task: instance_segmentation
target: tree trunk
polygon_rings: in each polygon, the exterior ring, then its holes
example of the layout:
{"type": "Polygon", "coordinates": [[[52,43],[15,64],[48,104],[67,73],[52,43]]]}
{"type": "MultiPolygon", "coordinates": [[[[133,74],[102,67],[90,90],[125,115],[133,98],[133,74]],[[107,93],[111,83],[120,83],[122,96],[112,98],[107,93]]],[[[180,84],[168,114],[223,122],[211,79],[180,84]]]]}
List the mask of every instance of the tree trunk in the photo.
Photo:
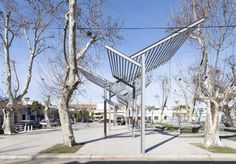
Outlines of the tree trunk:
{"type": "Polygon", "coordinates": [[[194,96],[191,101],[192,101],[191,105],[190,106],[190,110],[192,118],[194,116],[195,120],[196,122],[197,120],[196,114],[194,115],[193,114],[197,112],[195,110],[195,102],[196,104],[195,94],[194,96]]]}
{"type": "Polygon", "coordinates": [[[66,100],[62,97],[60,101],[59,111],[59,115],[61,124],[62,133],[63,137],[63,141],[65,145],[67,145],[71,147],[76,144],[73,132],[71,123],[70,122],[69,116],[68,105],[66,105],[66,100]]]}
{"type": "Polygon", "coordinates": [[[77,66],[76,55],[76,15],[76,0],[70,0],[69,3],[69,23],[68,30],[69,34],[68,39],[68,53],[69,51],[68,62],[66,59],[66,62],[68,65],[64,79],[64,84],[61,90],[61,95],[59,105],[59,115],[61,123],[62,133],[64,144],[67,145],[71,147],[76,144],[75,140],[71,123],[70,122],[69,111],[68,104],[71,98],[79,83],[78,76],[77,66]]]}
{"type": "Polygon", "coordinates": [[[74,130],[77,130],[77,118],[74,112],[72,115],[72,117],[74,124],[74,130]]]}
{"type": "Polygon", "coordinates": [[[192,117],[193,117],[192,109],[191,108],[187,106],[188,120],[188,122],[192,122],[193,121],[192,117]]]}
{"type": "Polygon", "coordinates": [[[219,107],[218,107],[210,101],[207,104],[207,112],[205,126],[205,133],[204,142],[204,146],[208,148],[208,147],[219,146],[223,146],[223,145],[220,140],[219,135],[219,116],[220,112],[219,111],[219,107]]]}
{"type": "Polygon", "coordinates": [[[15,133],[14,122],[14,110],[10,109],[3,109],[3,114],[4,120],[2,128],[3,128],[4,132],[4,134],[10,135],[14,133],[15,133]]]}
{"type": "Polygon", "coordinates": [[[231,118],[230,113],[230,108],[227,106],[225,106],[223,111],[225,115],[226,119],[226,121],[225,121],[230,127],[234,127],[234,124],[231,118]]]}
{"type": "Polygon", "coordinates": [[[46,122],[47,125],[45,126],[48,128],[52,127],[51,126],[48,114],[50,101],[50,96],[48,95],[45,100],[44,103],[45,106],[44,111],[44,118],[46,122]]]}
{"type": "Polygon", "coordinates": [[[50,128],[51,126],[48,114],[48,107],[45,107],[44,117],[47,124],[47,128],[50,128]]]}
{"type": "Polygon", "coordinates": [[[161,113],[160,118],[161,118],[161,122],[163,122],[163,118],[164,108],[162,105],[161,109],[161,113]]]}
{"type": "Polygon", "coordinates": [[[187,120],[188,122],[192,122],[192,110],[189,106],[187,96],[184,89],[182,87],[182,91],[184,96],[186,106],[187,114],[187,118],[188,116],[187,120]]]}

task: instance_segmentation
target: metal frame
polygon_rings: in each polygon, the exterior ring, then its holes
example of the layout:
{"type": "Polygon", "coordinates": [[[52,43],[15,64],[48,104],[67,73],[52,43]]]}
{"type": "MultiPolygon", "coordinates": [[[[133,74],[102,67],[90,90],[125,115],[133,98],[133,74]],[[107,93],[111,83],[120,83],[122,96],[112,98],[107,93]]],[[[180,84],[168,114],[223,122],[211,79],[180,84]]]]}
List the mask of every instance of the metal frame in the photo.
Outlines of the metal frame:
{"type": "Polygon", "coordinates": [[[80,66],[78,66],[79,71],[83,74],[85,78],[93,83],[94,83],[102,88],[105,88],[110,92],[114,94],[115,94],[122,91],[126,89],[126,85],[124,84],[120,81],[112,82],[86,69],[80,66]]]}
{"type": "Polygon", "coordinates": [[[202,23],[205,19],[206,18],[203,18],[189,25],[184,28],[179,30],[159,41],[154,43],[151,45],[141,50],[134,54],[129,57],[123,53],[109,46],[105,46],[107,50],[109,61],[113,77],[120,80],[122,79],[124,83],[125,82],[131,85],[132,85],[132,81],[136,79],[139,76],[141,76],[141,67],[142,55],[145,54],[145,65],[146,67],[145,72],[151,71],[152,70],[164,64],[170,60],[171,58],[181,46],[187,39],[190,34],[194,31],[198,24],[202,23]]]}
{"type": "Polygon", "coordinates": [[[130,86],[134,86],[133,83],[137,78],[141,76],[141,84],[142,82],[141,89],[141,153],[145,155],[145,104],[144,100],[145,96],[145,73],[150,71],[164,64],[171,59],[176,52],[182,45],[186,41],[189,36],[199,24],[204,22],[206,18],[203,18],[189,25],[184,28],[179,30],[159,41],[154,43],[151,45],[134,54],[129,57],[117,50],[109,46],[104,46],[106,47],[110,65],[112,74],[116,79],[122,81],[130,86]]]}
{"type": "MultiPolygon", "coordinates": [[[[80,66],[78,66],[79,71],[83,74],[86,79],[99,86],[104,89],[104,97],[103,95],[104,103],[104,135],[106,138],[107,134],[106,116],[107,110],[107,103],[111,105],[115,105],[111,100],[112,94],[110,93],[113,93],[113,96],[124,90],[127,87],[121,82],[117,81],[112,83],[112,82],[92,72],[87,70],[80,66]],[[109,91],[109,99],[107,99],[107,91],[109,91]]],[[[111,127],[110,122],[111,108],[109,105],[109,130],[111,127]]]]}

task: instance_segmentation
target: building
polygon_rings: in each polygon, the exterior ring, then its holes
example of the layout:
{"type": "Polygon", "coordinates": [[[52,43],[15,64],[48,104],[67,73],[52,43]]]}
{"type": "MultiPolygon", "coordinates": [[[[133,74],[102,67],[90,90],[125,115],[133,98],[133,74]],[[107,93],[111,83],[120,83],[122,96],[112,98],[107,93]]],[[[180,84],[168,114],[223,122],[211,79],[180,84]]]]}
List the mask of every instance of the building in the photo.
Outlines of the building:
{"type": "Polygon", "coordinates": [[[84,122],[85,121],[89,121],[92,119],[89,119],[94,117],[94,113],[96,110],[97,104],[93,103],[78,103],[76,104],[70,104],[69,108],[70,108],[69,110],[71,115],[71,119],[78,121],[84,122]],[[86,113],[87,111],[88,113],[88,114],[86,113]]]}
{"type": "Polygon", "coordinates": [[[71,104],[70,106],[70,109],[74,109],[79,111],[82,110],[86,110],[91,112],[92,111],[96,110],[97,106],[97,104],[93,103],[79,103],[75,104],[71,104]]]}
{"type": "MultiPolygon", "coordinates": [[[[36,112],[37,110],[33,112],[31,112],[31,106],[34,101],[33,100],[28,102],[27,101],[27,105],[24,101],[22,102],[18,102],[16,106],[16,108],[14,112],[14,119],[16,123],[20,121],[21,120],[32,120],[36,122],[40,122],[44,117],[44,110],[42,109],[37,112],[36,112]]],[[[59,119],[58,110],[56,106],[50,106],[48,114],[49,114],[49,119],[56,120],[58,120],[59,119]]],[[[5,99],[0,101],[0,109],[2,109],[6,106],[7,102],[7,99],[5,99]]],[[[3,110],[0,110],[0,123],[2,126],[3,122],[3,110]]]]}
{"type": "MultiPolygon", "coordinates": [[[[116,116],[118,118],[122,118],[126,117],[126,110],[124,106],[122,105],[117,105],[116,107],[110,106],[111,107],[111,111],[109,113],[109,106],[107,103],[107,117],[106,115],[107,120],[111,119],[111,122],[114,122],[116,116]]],[[[96,110],[94,112],[94,120],[100,122],[98,121],[104,120],[104,103],[98,103],[97,106],[96,110]]]]}

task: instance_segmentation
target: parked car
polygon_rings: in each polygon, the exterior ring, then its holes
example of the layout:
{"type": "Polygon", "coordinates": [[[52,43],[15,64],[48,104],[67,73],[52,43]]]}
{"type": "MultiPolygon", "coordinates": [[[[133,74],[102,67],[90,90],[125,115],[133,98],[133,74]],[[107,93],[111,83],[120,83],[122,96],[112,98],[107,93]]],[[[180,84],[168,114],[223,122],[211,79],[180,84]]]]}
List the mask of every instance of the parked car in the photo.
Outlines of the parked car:
{"type": "MultiPolygon", "coordinates": [[[[56,126],[60,126],[60,121],[58,120],[52,120],[50,119],[49,121],[50,125],[56,127],[56,126]]],[[[43,127],[47,125],[47,123],[45,119],[44,119],[40,121],[40,125],[43,127]]]]}
{"type": "Polygon", "coordinates": [[[120,125],[125,125],[125,118],[122,116],[117,116],[117,124],[120,125]]]}
{"type": "Polygon", "coordinates": [[[23,120],[19,121],[19,122],[14,125],[16,126],[14,126],[16,131],[23,131],[25,126],[27,126],[31,127],[31,125],[33,129],[38,129],[42,127],[40,124],[32,120],[23,120]]]}

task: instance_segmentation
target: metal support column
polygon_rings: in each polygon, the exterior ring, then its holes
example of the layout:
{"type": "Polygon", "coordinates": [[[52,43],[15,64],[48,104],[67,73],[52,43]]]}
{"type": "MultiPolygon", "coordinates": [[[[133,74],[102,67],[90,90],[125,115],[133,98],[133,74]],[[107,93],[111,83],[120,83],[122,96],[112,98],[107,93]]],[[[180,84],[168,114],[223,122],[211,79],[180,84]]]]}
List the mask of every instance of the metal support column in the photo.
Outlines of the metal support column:
{"type": "Polygon", "coordinates": [[[126,107],[126,124],[128,129],[130,129],[130,123],[129,125],[130,121],[129,123],[130,115],[129,108],[127,104],[126,107]]]}
{"type": "Polygon", "coordinates": [[[135,95],[136,88],[135,87],[135,80],[133,83],[134,88],[133,86],[132,90],[133,88],[133,92],[132,99],[133,99],[132,106],[133,111],[132,114],[133,115],[132,118],[132,137],[135,137],[135,128],[137,119],[136,121],[136,115],[137,109],[135,105],[136,101],[135,100],[136,96],[135,95]]]}
{"type": "Polygon", "coordinates": [[[107,137],[107,122],[106,124],[107,116],[107,104],[106,106],[107,102],[106,104],[107,96],[107,92],[105,87],[104,90],[104,137],[107,137]]]}
{"type": "MultiPolygon", "coordinates": [[[[111,105],[109,103],[109,131],[111,131],[111,105]]],[[[109,100],[111,103],[111,93],[109,91],[109,100]]]]}
{"type": "Polygon", "coordinates": [[[118,107],[119,106],[115,105],[113,113],[114,123],[112,124],[117,125],[117,113],[118,107]]]}
{"type": "Polygon", "coordinates": [[[135,103],[135,98],[133,98],[132,109],[133,109],[132,116],[132,137],[135,138],[135,132],[136,120],[137,122],[136,117],[137,109],[135,103]]]}
{"type": "Polygon", "coordinates": [[[142,86],[141,89],[142,87],[141,92],[142,90],[141,95],[141,153],[144,154],[145,154],[145,100],[144,102],[145,96],[145,54],[146,53],[142,54],[142,71],[141,80],[142,78],[141,82],[142,86]]]}

